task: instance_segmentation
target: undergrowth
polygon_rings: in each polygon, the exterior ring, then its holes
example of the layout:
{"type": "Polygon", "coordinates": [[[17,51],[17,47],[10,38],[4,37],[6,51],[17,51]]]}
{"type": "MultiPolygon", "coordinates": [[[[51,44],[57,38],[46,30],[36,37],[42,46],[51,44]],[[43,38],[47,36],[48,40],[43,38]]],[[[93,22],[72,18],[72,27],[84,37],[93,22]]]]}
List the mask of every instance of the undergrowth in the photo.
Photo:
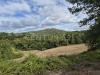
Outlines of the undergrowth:
{"type": "Polygon", "coordinates": [[[100,50],[94,50],[96,51],[91,51],[80,54],[79,55],[67,56],[52,57],[46,58],[38,58],[40,57],[30,55],[30,57],[25,61],[21,63],[17,63],[10,61],[9,62],[5,60],[6,61],[1,61],[0,64],[0,73],[1,73],[0,75],[48,75],[48,71],[49,72],[55,71],[54,72],[62,70],[62,71],[65,70],[72,70],[74,66],[72,65],[75,65],[80,64],[80,63],[85,61],[94,62],[100,62],[100,50]]]}

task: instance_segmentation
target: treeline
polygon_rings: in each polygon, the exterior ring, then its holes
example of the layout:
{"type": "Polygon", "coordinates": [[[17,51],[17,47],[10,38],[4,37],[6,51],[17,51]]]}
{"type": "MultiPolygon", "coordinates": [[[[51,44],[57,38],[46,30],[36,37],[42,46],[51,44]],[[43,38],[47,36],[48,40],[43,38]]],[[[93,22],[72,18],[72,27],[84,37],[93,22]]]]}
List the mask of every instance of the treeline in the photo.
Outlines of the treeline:
{"type": "Polygon", "coordinates": [[[77,44],[84,43],[85,41],[84,36],[84,32],[80,31],[82,32],[77,31],[73,32],[68,32],[55,29],[48,29],[44,30],[35,32],[19,33],[13,34],[15,33],[0,33],[0,40],[9,40],[8,44],[9,43],[14,47],[18,49],[25,50],[44,50],[60,46],[63,46],[71,44],[77,44]]]}

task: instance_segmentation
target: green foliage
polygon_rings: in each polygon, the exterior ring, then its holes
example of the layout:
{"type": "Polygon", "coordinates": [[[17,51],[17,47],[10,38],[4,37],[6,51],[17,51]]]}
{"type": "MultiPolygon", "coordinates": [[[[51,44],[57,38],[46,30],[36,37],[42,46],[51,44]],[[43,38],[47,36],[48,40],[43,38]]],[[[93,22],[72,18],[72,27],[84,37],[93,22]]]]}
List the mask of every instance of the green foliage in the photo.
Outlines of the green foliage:
{"type": "Polygon", "coordinates": [[[0,58],[7,59],[8,59],[12,58],[13,53],[12,53],[10,44],[8,42],[10,41],[6,40],[1,40],[0,43],[0,58]]]}
{"type": "Polygon", "coordinates": [[[45,75],[46,72],[44,71],[46,70],[44,61],[43,60],[39,58],[34,56],[30,56],[28,60],[22,64],[19,64],[21,65],[17,67],[15,73],[15,75],[34,75],[32,74],[37,75],[45,75]]]}
{"type": "Polygon", "coordinates": [[[8,62],[7,64],[7,61],[4,61],[0,62],[0,70],[2,75],[48,75],[48,72],[51,71],[56,71],[64,69],[68,66],[68,63],[67,63],[63,61],[59,58],[58,57],[44,58],[46,59],[35,57],[37,56],[30,56],[28,60],[22,63],[18,63],[8,62]]]}
{"type": "Polygon", "coordinates": [[[90,29],[88,30],[86,36],[87,40],[86,44],[87,43],[91,50],[92,49],[100,48],[100,1],[98,0],[67,0],[70,2],[74,4],[76,4],[76,6],[74,6],[71,8],[68,9],[73,13],[77,13],[81,11],[85,11],[88,16],[88,18],[85,18],[81,21],[79,22],[83,25],[90,25],[90,29]]]}
{"type": "Polygon", "coordinates": [[[99,0],[66,0],[74,4],[76,4],[76,6],[74,6],[71,8],[69,8],[72,13],[77,13],[81,11],[85,11],[86,13],[87,15],[88,13],[88,18],[84,18],[80,23],[83,25],[90,24],[91,26],[91,21],[96,21],[97,17],[100,17],[100,4],[99,0]]]}
{"type": "Polygon", "coordinates": [[[2,60],[7,59],[11,59],[16,58],[21,56],[21,54],[14,54],[13,51],[13,47],[10,42],[9,40],[0,40],[0,59],[4,59],[2,60]]]}
{"type": "MultiPolygon", "coordinates": [[[[67,71],[75,69],[75,70],[80,67],[78,67],[76,68],[75,65],[79,65],[84,62],[100,62],[100,50],[96,50],[94,51],[90,51],[86,53],[78,54],[80,55],[69,56],[65,56],[53,57],[45,58],[41,58],[34,56],[31,55],[27,60],[22,63],[18,63],[10,61],[9,62],[7,61],[1,61],[0,64],[0,75],[50,75],[47,73],[59,71],[60,69],[60,71],[63,70],[61,71],[67,70],[67,71]]],[[[96,66],[96,68],[98,67],[100,66],[96,66]]]]}
{"type": "Polygon", "coordinates": [[[50,57],[52,58],[47,58],[45,62],[46,62],[46,69],[50,71],[57,71],[62,70],[68,67],[69,65],[70,60],[67,61],[67,58],[66,61],[68,62],[66,62],[62,60],[58,57],[50,57]]]}
{"type": "Polygon", "coordinates": [[[95,26],[91,26],[90,28],[91,29],[87,31],[87,34],[86,39],[87,37],[86,41],[87,39],[87,44],[91,47],[89,48],[95,49],[96,48],[100,48],[100,28],[99,30],[100,24],[100,18],[98,21],[99,23],[94,25],[95,26]],[[93,35],[94,35],[94,36],[93,37],[93,35]]]}
{"type": "Polygon", "coordinates": [[[51,71],[57,71],[61,70],[68,69],[69,66],[73,64],[72,60],[69,59],[64,57],[54,57],[44,58],[40,58],[35,56],[31,56],[26,60],[21,63],[19,63],[11,61],[11,60],[22,56],[22,54],[19,54],[18,50],[20,49],[23,50],[37,50],[35,49],[41,50],[45,50],[47,49],[56,47],[61,46],[72,44],[74,44],[83,43],[84,41],[84,32],[67,32],[59,30],[51,29],[49,30],[45,30],[36,32],[22,33],[15,33],[17,34],[9,33],[1,33],[0,40],[0,75],[48,75],[48,72],[51,71]]]}
{"type": "Polygon", "coordinates": [[[81,31],[77,32],[79,31],[72,32],[68,32],[60,30],[54,29],[45,29],[47,30],[43,30],[35,32],[21,33],[14,33],[16,34],[12,33],[0,33],[1,37],[0,35],[0,40],[8,40],[10,42],[11,46],[15,47],[16,49],[25,50],[44,50],[60,46],[63,46],[71,44],[77,44],[84,43],[84,32],[81,31]]]}

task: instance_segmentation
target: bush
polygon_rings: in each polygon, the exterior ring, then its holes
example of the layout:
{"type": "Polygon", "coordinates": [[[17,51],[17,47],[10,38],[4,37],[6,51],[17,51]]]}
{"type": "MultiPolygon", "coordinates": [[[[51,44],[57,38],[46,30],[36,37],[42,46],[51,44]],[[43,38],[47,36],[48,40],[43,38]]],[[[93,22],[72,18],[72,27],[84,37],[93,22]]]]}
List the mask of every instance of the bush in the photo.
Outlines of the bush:
{"type": "Polygon", "coordinates": [[[35,56],[30,56],[27,61],[22,62],[24,63],[19,63],[4,61],[0,62],[0,70],[2,75],[48,75],[48,72],[53,71],[58,71],[64,69],[66,69],[64,68],[68,66],[68,63],[65,62],[60,59],[61,58],[55,57],[46,58],[42,59],[44,58],[39,58],[35,56]]]}
{"type": "Polygon", "coordinates": [[[21,56],[21,54],[14,54],[13,51],[13,46],[11,45],[9,40],[0,40],[0,59],[6,59],[4,60],[8,59],[6,60],[11,59],[13,59],[21,56]]]}

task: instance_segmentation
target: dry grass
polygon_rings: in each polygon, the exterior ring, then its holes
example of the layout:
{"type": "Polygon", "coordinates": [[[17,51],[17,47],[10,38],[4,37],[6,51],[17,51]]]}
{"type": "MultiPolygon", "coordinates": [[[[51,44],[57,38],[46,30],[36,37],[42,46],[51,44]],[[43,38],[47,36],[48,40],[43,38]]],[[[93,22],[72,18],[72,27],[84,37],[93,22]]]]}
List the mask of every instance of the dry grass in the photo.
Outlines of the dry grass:
{"type": "Polygon", "coordinates": [[[72,45],[59,47],[50,49],[44,51],[40,51],[36,53],[37,56],[42,57],[47,57],[54,56],[65,55],[69,55],[78,54],[88,50],[88,47],[84,44],[79,44],[77,45],[72,45]]]}
{"type": "Polygon", "coordinates": [[[23,52],[23,56],[21,58],[15,59],[13,60],[16,61],[21,62],[26,60],[29,56],[31,54],[37,55],[39,57],[44,57],[42,58],[47,57],[55,56],[64,55],[73,55],[78,54],[84,52],[88,50],[88,47],[84,44],[79,44],[75,45],[72,45],[59,47],[50,49],[43,51],[36,50],[28,51],[21,51],[22,54],[23,52]]]}

